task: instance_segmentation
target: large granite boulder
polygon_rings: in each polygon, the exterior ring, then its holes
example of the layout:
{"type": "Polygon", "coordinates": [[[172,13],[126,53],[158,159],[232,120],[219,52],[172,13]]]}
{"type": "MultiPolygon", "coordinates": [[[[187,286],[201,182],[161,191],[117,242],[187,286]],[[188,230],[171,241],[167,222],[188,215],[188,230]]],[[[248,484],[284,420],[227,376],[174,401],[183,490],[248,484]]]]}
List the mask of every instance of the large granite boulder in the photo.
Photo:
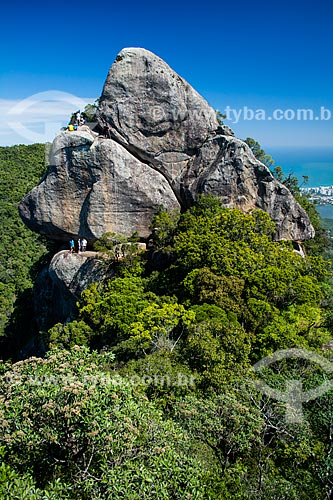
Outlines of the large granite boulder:
{"type": "Polygon", "coordinates": [[[276,223],[276,239],[304,240],[314,236],[314,230],[305,211],[298,204],[288,189],[274,178],[268,168],[257,160],[246,143],[234,137],[229,128],[218,123],[215,112],[199,94],[161,59],[143,48],[128,48],[120,52],[111,68],[106,80],[97,112],[99,135],[92,132],[86,127],[80,127],[77,132],[62,132],[56,138],[52,147],[51,166],[43,181],[27,195],[20,205],[20,215],[30,228],[55,239],[67,239],[78,235],[93,240],[110,231],[128,236],[136,230],[143,238],[148,236],[151,217],[159,205],[172,209],[185,209],[191,205],[199,193],[210,193],[216,195],[225,207],[237,207],[247,212],[255,208],[264,209],[276,223]]]}
{"type": "Polygon", "coordinates": [[[158,168],[165,175],[179,196],[179,181],[177,181],[190,158],[199,150],[206,141],[215,136],[220,127],[216,117],[216,113],[200,95],[183,79],[177,74],[161,59],[147,50],[139,48],[127,48],[120,52],[110,70],[105,83],[99,105],[98,120],[102,129],[127,149],[158,168]]]}
{"type": "Polygon", "coordinates": [[[41,183],[31,191],[21,203],[19,208],[21,217],[29,228],[54,239],[65,240],[76,236],[86,237],[91,243],[105,233],[110,232],[128,236],[135,232],[146,238],[149,234],[149,227],[153,215],[160,205],[170,209],[179,209],[179,204],[170,186],[162,174],[138,160],[119,144],[110,139],[99,137],[87,127],[81,127],[77,132],[60,132],[53,143],[51,154],[51,166],[41,183]]]}

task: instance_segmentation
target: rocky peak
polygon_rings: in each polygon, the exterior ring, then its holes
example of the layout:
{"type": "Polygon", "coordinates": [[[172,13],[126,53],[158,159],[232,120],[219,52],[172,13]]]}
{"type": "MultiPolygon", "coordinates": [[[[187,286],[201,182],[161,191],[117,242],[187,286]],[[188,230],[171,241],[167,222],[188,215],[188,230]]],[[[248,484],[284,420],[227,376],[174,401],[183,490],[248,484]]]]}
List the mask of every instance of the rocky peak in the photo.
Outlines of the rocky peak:
{"type": "Polygon", "coordinates": [[[154,54],[142,48],[127,48],[120,52],[110,70],[104,85],[97,116],[101,129],[106,131],[128,150],[164,174],[171,184],[181,202],[180,186],[182,175],[189,161],[207,141],[215,137],[218,131],[228,134],[232,133],[228,127],[221,129],[213,109],[186,81],[177,74],[161,59],[154,54]]]}
{"type": "Polygon", "coordinates": [[[61,132],[53,142],[50,169],[40,184],[31,191],[20,204],[20,216],[30,228],[55,239],[82,236],[91,241],[110,231],[128,236],[136,230],[143,238],[148,236],[151,217],[160,204],[169,209],[188,208],[199,193],[211,193],[219,197],[225,207],[238,207],[246,212],[258,207],[269,213],[277,225],[276,239],[304,240],[315,235],[307,215],[288,190],[276,180],[268,169],[255,158],[246,143],[235,138],[228,127],[219,125],[215,112],[199,94],[161,59],[147,50],[139,48],[127,48],[120,52],[110,70],[104,86],[97,114],[99,134],[90,131],[88,127],[80,127],[77,132],[61,132]]]}

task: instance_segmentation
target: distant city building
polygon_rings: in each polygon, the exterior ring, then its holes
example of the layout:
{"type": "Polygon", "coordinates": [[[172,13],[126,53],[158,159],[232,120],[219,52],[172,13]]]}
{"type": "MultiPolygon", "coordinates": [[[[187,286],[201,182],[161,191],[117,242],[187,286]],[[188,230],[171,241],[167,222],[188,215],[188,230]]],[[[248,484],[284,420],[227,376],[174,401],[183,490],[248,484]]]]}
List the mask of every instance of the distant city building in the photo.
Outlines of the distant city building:
{"type": "Polygon", "coordinates": [[[333,185],[329,186],[327,186],[311,187],[301,188],[301,192],[310,196],[310,200],[313,201],[317,202],[319,204],[329,205],[333,205],[333,185]]]}

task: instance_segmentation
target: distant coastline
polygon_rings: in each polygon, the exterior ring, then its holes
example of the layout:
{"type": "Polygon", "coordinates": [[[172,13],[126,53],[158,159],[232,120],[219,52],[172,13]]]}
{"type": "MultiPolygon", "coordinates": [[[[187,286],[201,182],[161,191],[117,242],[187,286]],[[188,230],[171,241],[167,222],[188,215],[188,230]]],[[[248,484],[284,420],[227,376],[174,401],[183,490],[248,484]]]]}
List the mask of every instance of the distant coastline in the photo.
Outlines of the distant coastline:
{"type": "Polygon", "coordinates": [[[333,185],[328,186],[310,187],[301,188],[301,192],[305,194],[309,195],[309,199],[316,204],[316,207],[321,217],[322,218],[333,219],[333,185]]]}
{"type": "Polygon", "coordinates": [[[266,147],[266,152],[271,155],[275,162],[275,166],[281,166],[286,177],[291,173],[298,178],[302,191],[310,195],[312,200],[316,202],[318,212],[322,218],[333,219],[333,147],[321,147],[313,148],[314,147],[295,148],[289,147],[271,148],[266,147]],[[308,181],[306,184],[303,176],[308,176],[308,181]]]}
{"type": "Polygon", "coordinates": [[[333,185],[329,186],[309,187],[305,187],[301,188],[301,192],[308,195],[310,200],[318,204],[318,206],[321,205],[333,205],[333,185]]]}

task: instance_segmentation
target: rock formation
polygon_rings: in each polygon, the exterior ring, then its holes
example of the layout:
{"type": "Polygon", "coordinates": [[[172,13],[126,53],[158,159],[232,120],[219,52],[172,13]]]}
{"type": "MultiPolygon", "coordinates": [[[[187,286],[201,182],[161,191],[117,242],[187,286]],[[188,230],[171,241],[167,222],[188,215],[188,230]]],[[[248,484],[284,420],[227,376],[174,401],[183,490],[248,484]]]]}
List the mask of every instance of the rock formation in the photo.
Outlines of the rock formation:
{"type": "Polygon", "coordinates": [[[53,239],[65,240],[72,237],[83,236],[92,241],[108,231],[126,235],[130,235],[136,231],[143,237],[147,237],[152,216],[158,206],[164,206],[170,209],[179,208],[176,197],[163,175],[138,160],[119,144],[114,141],[98,135],[85,126],[77,132],[60,132],[53,143],[51,151],[51,166],[41,183],[30,192],[20,205],[20,215],[28,227],[53,239]]]}
{"type": "Polygon", "coordinates": [[[92,241],[109,231],[128,236],[136,231],[143,237],[148,237],[150,220],[157,207],[161,205],[169,209],[187,209],[199,193],[211,193],[219,197],[225,207],[237,207],[246,211],[259,207],[268,212],[276,224],[276,239],[305,240],[315,235],[307,215],[288,190],[273,177],[269,170],[254,157],[247,144],[235,138],[229,128],[218,123],[215,112],[197,92],[162,60],[147,50],[135,48],[121,50],[111,68],[106,80],[97,113],[98,133],[93,132],[87,127],[80,127],[77,132],[61,132],[53,142],[50,168],[42,182],[25,197],[19,208],[22,219],[30,228],[55,239],[65,240],[71,237],[83,236],[92,241]]]}
{"type": "Polygon", "coordinates": [[[91,283],[102,280],[112,275],[113,270],[107,266],[106,262],[94,252],[87,252],[80,254],[73,254],[67,251],[61,251],[54,256],[49,266],[45,267],[36,280],[34,289],[35,303],[35,313],[38,324],[40,330],[45,331],[58,322],[65,323],[75,318],[77,314],[77,308],[76,304],[82,291],[88,287],[91,283]]]}

